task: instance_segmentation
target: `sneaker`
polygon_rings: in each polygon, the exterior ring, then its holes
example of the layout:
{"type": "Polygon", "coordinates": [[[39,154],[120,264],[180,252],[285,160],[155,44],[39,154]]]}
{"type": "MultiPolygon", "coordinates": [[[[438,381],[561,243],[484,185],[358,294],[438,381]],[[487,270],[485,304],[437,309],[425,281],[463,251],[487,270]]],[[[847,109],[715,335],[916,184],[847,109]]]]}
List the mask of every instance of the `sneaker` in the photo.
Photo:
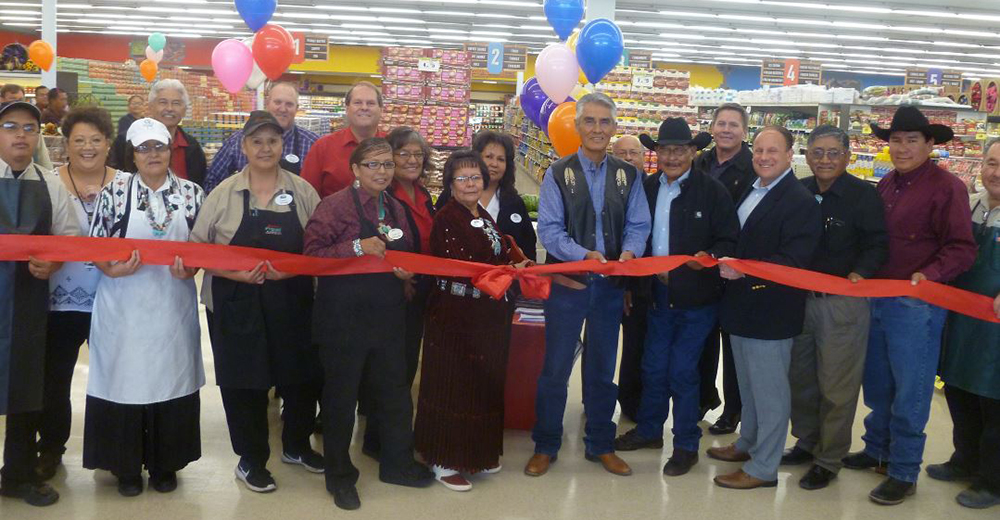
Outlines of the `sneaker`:
{"type": "Polygon", "coordinates": [[[907,482],[889,477],[869,493],[869,498],[874,502],[881,505],[896,505],[902,503],[906,497],[915,494],[916,483],[907,482]]]}
{"type": "Polygon", "coordinates": [[[485,469],[480,471],[479,473],[482,474],[490,475],[491,474],[495,474],[499,473],[502,469],[502,464],[498,464],[498,465],[492,468],[485,469]]]}
{"type": "Polygon", "coordinates": [[[633,451],[646,448],[653,449],[663,449],[663,441],[662,437],[657,439],[647,439],[640,436],[637,428],[633,428],[624,434],[618,437],[614,441],[614,447],[616,451],[633,451]]]}
{"type": "Polygon", "coordinates": [[[473,485],[463,476],[457,471],[439,466],[433,466],[432,469],[435,475],[435,479],[442,483],[448,489],[461,492],[470,491],[473,485]]]}
{"type": "Polygon", "coordinates": [[[162,472],[150,473],[149,482],[150,487],[161,493],[168,493],[176,490],[178,484],[176,472],[171,471],[167,472],[162,472]]]}
{"type": "Polygon", "coordinates": [[[269,471],[264,468],[253,468],[247,463],[241,460],[235,469],[235,474],[238,479],[244,482],[247,488],[254,492],[263,493],[273,492],[277,488],[276,483],[269,471]]]}
{"type": "Polygon", "coordinates": [[[49,484],[24,482],[20,483],[12,483],[9,481],[0,481],[0,495],[7,497],[22,499],[27,504],[38,507],[43,507],[51,505],[57,502],[59,498],[59,494],[49,484]]]}
{"type": "Polygon", "coordinates": [[[956,499],[959,504],[965,507],[976,509],[984,509],[998,505],[1000,505],[1000,495],[980,485],[974,484],[970,487],[957,495],[956,499]]]}
{"type": "Polygon", "coordinates": [[[124,497],[134,497],[143,493],[144,489],[144,484],[142,475],[136,476],[118,477],[118,493],[124,497]]]}
{"type": "Polygon", "coordinates": [[[936,480],[946,481],[950,482],[957,481],[966,481],[971,480],[973,476],[971,472],[949,460],[945,463],[928,465],[925,469],[928,476],[936,480]]]}
{"type": "Polygon", "coordinates": [[[321,474],[325,472],[325,466],[323,457],[311,449],[300,455],[293,455],[287,452],[282,452],[281,461],[288,464],[295,464],[303,466],[309,472],[321,474]]]}

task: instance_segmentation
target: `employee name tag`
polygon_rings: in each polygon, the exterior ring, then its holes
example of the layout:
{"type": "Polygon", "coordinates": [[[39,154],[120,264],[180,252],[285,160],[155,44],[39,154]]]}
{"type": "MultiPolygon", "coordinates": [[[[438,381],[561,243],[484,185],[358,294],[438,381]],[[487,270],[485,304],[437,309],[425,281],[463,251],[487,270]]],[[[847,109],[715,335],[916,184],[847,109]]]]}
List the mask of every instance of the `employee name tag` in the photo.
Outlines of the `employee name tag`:
{"type": "Polygon", "coordinates": [[[388,232],[387,237],[393,241],[401,239],[404,235],[402,230],[398,228],[393,228],[388,232]]]}
{"type": "Polygon", "coordinates": [[[478,228],[482,228],[484,225],[484,221],[480,218],[476,218],[478,219],[473,219],[470,223],[472,227],[478,228]]]}
{"type": "Polygon", "coordinates": [[[513,223],[518,224],[522,222],[522,216],[518,213],[515,213],[511,214],[510,219],[513,223]]]}
{"type": "Polygon", "coordinates": [[[291,194],[286,193],[282,193],[275,197],[275,203],[280,206],[287,206],[292,202],[293,198],[291,194]]]}
{"type": "Polygon", "coordinates": [[[287,154],[284,158],[288,163],[295,164],[299,162],[300,160],[298,156],[294,154],[287,154]]]}
{"type": "Polygon", "coordinates": [[[184,198],[182,195],[174,193],[168,196],[168,200],[171,204],[178,205],[183,204],[184,202],[184,198]]]}

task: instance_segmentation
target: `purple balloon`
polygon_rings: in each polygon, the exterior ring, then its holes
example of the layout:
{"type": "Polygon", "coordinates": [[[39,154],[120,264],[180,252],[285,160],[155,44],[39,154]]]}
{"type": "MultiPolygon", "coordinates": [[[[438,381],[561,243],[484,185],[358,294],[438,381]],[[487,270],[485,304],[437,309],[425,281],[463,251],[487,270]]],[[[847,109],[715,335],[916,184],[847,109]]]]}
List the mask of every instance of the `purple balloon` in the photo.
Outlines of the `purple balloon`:
{"type": "Polygon", "coordinates": [[[542,106],[549,98],[539,86],[536,78],[533,77],[524,84],[522,92],[520,96],[520,104],[527,117],[536,125],[545,128],[541,124],[540,114],[542,106]]]}
{"type": "MultiPolygon", "coordinates": [[[[547,137],[548,135],[548,123],[552,113],[559,105],[561,103],[557,103],[550,99],[547,99],[542,105],[539,114],[539,125],[547,137]]],[[[576,100],[568,96],[564,102],[572,102],[576,100]]]]}

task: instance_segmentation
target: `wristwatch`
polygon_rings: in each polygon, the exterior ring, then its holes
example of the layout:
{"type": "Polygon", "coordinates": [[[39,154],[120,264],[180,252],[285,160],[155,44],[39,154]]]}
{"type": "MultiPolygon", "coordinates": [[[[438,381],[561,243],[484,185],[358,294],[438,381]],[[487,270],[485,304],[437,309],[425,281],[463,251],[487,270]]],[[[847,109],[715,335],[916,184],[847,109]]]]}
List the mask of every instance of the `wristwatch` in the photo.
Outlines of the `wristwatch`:
{"type": "Polygon", "coordinates": [[[359,257],[364,256],[364,253],[361,245],[361,241],[360,238],[352,241],[353,248],[355,255],[359,257]]]}

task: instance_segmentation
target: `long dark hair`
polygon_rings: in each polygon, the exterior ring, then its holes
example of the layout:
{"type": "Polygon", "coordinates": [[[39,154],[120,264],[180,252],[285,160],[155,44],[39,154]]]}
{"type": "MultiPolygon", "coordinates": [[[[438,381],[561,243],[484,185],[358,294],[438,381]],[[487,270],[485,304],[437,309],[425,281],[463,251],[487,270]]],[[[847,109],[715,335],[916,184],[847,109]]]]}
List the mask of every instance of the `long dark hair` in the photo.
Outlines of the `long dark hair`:
{"type": "Polygon", "coordinates": [[[443,189],[435,206],[437,210],[444,206],[452,197],[451,190],[451,186],[454,180],[455,172],[459,169],[467,167],[474,167],[479,169],[483,178],[483,187],[489,186],[489,171],[479,152],[467,148],[454,151],[449,157],[445,163],[442,177],[443,189]]]}
{"type": "Polygon", "coordinates": [[[516,166],[514,162],[515,152],[513,140],[509,135],[489,130],[483,130],[476,134],[473,140],[472,149],[481,154],[489,144],[495,144],[499,145],[504,149],[505,159],[505,170],[503,176],[499,181],[498,190],[507,194],[514,195],[519,194],[515,188],[516,166]]]}

